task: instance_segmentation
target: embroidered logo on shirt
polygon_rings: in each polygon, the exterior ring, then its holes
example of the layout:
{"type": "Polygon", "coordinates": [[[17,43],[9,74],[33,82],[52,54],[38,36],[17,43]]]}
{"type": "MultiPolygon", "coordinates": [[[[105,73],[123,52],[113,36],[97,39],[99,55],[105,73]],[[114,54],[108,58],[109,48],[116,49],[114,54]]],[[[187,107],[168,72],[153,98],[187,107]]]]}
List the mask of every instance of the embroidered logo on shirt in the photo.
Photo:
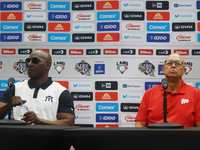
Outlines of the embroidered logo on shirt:
{"type": "Polygon", "coordinates": [[[181,104],[184,104],[189,103],[189,100],[187,99],[182,99],[181,102],[181,104]]]}
{"type": "Polygon", "coordinates": [[[46,96],[46,97],[45,101],[49,101],[53,102],[53,97],[51,96],[46,96]]]}

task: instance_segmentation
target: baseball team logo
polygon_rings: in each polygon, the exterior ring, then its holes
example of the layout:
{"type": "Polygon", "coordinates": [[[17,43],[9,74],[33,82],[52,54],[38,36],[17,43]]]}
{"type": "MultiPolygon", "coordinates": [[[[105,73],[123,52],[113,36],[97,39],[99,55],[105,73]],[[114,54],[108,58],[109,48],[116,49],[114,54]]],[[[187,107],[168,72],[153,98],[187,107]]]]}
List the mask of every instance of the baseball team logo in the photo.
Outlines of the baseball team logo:
{"type": "Polygon", "coordinates": [[[145,62],[139,64],[138,69],[140,71],[146,75],[151,75],[149,76],[154,77],[155,75],[154,74],[155,70],[155,66],[151,63],[150,64],[149,60],[145,60],[145,62]]]}
{"type": "Polygon", "coordinates": [[[13,69],[21,74],[27,75],[28,73],[27,64],[22,60],[24,59],[20,59],[19,61],[14,63],[13,68],[13,69]]]}
{"type": "Polygon", "coordinates": [[[77,62],[74,69],[78,72],[80,72],[82,75],[91,76],[90,71],[91,73],[91,65],[84,60],[80,60],[82,61],[78,63],[77,62]]]}

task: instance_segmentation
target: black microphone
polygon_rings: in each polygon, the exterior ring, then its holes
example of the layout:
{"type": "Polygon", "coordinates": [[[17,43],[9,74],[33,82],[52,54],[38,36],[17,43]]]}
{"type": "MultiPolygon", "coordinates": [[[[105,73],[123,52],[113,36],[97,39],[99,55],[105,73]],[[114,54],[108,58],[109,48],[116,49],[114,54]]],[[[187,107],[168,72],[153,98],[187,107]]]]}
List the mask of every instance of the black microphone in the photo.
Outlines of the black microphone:
{"type": "Polygon", "coordinates": [[[11,87],[14,85],[15,79],[11,77],[11,78],[8,79],[8,86],[11,87]]]}
{"type": "Polygon", "coordinates": [[[168,80],[169,79],[166,78],[162,79],[162,85],[163,89],[167,89],[168,87],[168,80]]]}

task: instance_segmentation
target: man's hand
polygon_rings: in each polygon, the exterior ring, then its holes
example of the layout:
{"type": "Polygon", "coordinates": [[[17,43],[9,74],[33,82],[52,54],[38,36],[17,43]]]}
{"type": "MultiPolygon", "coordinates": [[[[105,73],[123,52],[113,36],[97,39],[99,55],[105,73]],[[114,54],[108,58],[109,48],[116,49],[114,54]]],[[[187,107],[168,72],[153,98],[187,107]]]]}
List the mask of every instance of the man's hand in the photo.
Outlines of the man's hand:
{"type": "Polygon", "coordinates": [[[23,103],[21,102],[26,103],[26,100],[22,100],[20,96],[13,96],[12,99],[12,105],[13,107],[18,106],[22,104],[23,103]]]}
{"type": "Polygon", "coordinates": [[[29,111],[25,113],[23,118],[20,120],[23,120],[29,124],[35,123],[33,124],[39,124],[39,120],[40,120],[37,116],[34,111],[29,111]]]}

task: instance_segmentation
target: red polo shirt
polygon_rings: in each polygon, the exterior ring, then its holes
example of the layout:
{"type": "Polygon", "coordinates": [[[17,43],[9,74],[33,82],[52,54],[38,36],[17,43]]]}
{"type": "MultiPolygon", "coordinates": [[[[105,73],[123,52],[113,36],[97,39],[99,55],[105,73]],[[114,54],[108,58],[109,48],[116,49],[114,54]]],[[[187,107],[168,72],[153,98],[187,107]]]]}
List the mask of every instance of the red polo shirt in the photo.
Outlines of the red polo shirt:
{"type": "MultiPolygon", "coordinates": [[[[176,92],[172,93],[167,90],[167,113],[168,111],[167,117],[167,121],[171,123],[176,123],[184,125],[184,127],[194,127],[196,122],[200,122],[200,91],[199,89],[186,84],[182,79],[182,83],[180,87],[176,92]]],[[[143,121],[148,123],[146,124],[159,123],[164,122],[163,111],[163,96],[164,90],[161,85],[153,87],[147,90],[144,95],[138,112],[135,121],[143,121]]]]}

